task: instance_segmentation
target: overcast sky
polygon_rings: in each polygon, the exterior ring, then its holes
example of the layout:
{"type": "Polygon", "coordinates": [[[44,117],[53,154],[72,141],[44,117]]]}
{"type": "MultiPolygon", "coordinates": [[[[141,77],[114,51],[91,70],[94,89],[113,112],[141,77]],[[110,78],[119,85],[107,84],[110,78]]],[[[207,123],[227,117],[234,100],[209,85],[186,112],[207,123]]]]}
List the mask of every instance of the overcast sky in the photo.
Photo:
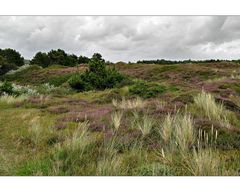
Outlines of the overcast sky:
{"type": "Polygon", "coordinates": [[[81,55],[91,56],[95,51],[101,53],[105,59],[113,61],[134,61],[144,59],[191,59],[235,59],[240,58],[240,16],[234,16],[153,16],[96,16],[92,17],[86,16],[0,16],[0,48],[13,48],[17,50],[26,58],[31,59],[34,54],[39,51],[46,51],[59,48],[64,49],[66,52],[81,55]]]}

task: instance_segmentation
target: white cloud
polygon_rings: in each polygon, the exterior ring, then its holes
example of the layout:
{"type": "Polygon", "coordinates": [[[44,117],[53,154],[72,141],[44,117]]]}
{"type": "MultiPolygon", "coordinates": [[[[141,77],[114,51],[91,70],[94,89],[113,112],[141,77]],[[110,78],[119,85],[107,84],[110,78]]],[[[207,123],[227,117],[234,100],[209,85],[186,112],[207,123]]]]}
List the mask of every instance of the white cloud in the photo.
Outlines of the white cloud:
{"type": "Polygon", "coordinates": [[[70,53],[80,54],[90,56],[95,52],[100,52],[105,59],[115,61],[122,60],[126,61],[130,60],[149,59],[163,58],[168,59],[202,59],[217,58],[228,59],[239,58],[240,36],[240,16],[139,16],[46,16],[0,16],[0,48],[10,47],[16,49],[21,52],[24,57],[30,58],[38,51],[48,51],[51,49],[61,48],[70,53]]]}

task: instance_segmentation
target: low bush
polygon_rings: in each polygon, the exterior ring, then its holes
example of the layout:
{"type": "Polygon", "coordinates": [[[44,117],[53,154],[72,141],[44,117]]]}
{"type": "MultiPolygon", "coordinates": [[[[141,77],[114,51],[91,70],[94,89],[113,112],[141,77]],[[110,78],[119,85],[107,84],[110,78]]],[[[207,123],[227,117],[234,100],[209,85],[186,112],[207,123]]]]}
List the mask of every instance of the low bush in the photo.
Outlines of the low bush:
{"type": "Polygon", "coordinates": [[[107,88],[111,88],[115,87],[119,84],[124,80],[124,76],[119,73],[115,68],[107,68],[105,61],[98,55],[94,54],[92,58],[89,63],[89,69],[83,73],[78,73],[72,76],[68,82],[71,87],[80,91],[85,91],[97,89],[95,90],[103,90],[107,88]]]}
{"type": "Polygon", "coordinates": [[[37,95],[40,94],[36,91],[38,90],[33,89],[29,86],[25,86],[17,85],[13,83],[6,81],[4,83],[0,84],[0,95],[9,95],[13,96],[26,95],[37,95]]]}
{"type": "Polygon", "coordinates": [[[164,93],[166,90],[167,89],[163,86],[156,83],[139,82],[136,83],[136,84],[131,87],[130,86],[129,92],[130,90],[130,94],[135,95],[141,96],[143,98],[148,98],[155,97],[159,94],[164,93]]]}
{"type": "Polygon", "coordinates": [[[70,86],[74,89],[81,91],[87,91],[92,89],[92,86],[87,82],[86,82],[82,79],[82,75],[79,73],[73,75],[72,76],[69,80],[68,82],[70,86]]]}
{"type": "Polygon", "coordinates": [[[6,94],[9,95],[20,95],[18,93],[14,91],[14,88],[12,83],[6,81],[1,85],[0,86],[0,95],[6,94]]]}

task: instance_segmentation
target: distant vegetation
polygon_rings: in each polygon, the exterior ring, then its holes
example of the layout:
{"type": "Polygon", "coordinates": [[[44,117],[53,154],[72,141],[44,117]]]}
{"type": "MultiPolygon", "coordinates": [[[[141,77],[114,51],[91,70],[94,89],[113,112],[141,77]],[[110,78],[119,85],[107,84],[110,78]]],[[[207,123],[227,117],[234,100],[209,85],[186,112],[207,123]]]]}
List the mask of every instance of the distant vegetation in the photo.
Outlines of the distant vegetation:
{"type": "Polygon", "coordinates": [[[2,75],[8,72],[8,71],[16,69],[21,66],[24,65],[24,59],[20,54],[20,53],[12,49],[8,49],[0,49],[0,75],[2,75]]]}
{"type": "Polygon", "coordinates": [[[214,60],[216,59],[202,60],[190,60],[192,59],[184,60],[169,60],[161,59],[157,59],[155,60],[141,60],[137,61],[137,63],[150,64],[164,64],[162,65],[169,64],[176,64],[193,63],[214,63],[224,61],[240,62],[238,61],[240,60],[220,60],[218,59],[214,60]]]}
{"type": "Polygon", "coordinates": [[[73,66],[75,66],[78,64],[87,63],[89,62],[89,58],[84,56],[77,57],[76,55],[72,54],[67,54],[64,50],[58,49],[56,50],[51,50],[50,52],[46,53],[40,52],[36,53],[36,54],[30,62],[33,66],[33,64],[38,65],[42,67],[47,67],[53,65],[73,66]]]}

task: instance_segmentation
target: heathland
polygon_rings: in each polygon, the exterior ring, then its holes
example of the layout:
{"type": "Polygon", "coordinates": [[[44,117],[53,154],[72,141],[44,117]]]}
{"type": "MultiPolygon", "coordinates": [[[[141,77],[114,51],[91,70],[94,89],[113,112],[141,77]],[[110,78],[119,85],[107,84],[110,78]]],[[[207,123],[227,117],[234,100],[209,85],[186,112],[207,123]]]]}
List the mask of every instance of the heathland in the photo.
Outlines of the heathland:
{"type": "MultiPolygon", "coordinates": [[[[240,175],[240,64],[235,61],[218,61],[194,62],[190,60],[183,62],[149,62],[127,63],[121,62],[115,63],[107,62],[98,54],[94,54],[92,58],[87,58],[81,63],[73,56],[62,64],[52,63],[46,55],[39,55],[47,65],[42,65],[35,60],[28,64],[16,66],[0,75],[1,80],[0,91],[0,175],[128,175],[151,176],[190,175],[194,176],[203,175],[240,175]],[[73,61],[77,64],[64,66],[67,61],[70,65],[73,61]]],[[[2,57],[2,66],[7,65],[7,58],[2,57]]]]}

